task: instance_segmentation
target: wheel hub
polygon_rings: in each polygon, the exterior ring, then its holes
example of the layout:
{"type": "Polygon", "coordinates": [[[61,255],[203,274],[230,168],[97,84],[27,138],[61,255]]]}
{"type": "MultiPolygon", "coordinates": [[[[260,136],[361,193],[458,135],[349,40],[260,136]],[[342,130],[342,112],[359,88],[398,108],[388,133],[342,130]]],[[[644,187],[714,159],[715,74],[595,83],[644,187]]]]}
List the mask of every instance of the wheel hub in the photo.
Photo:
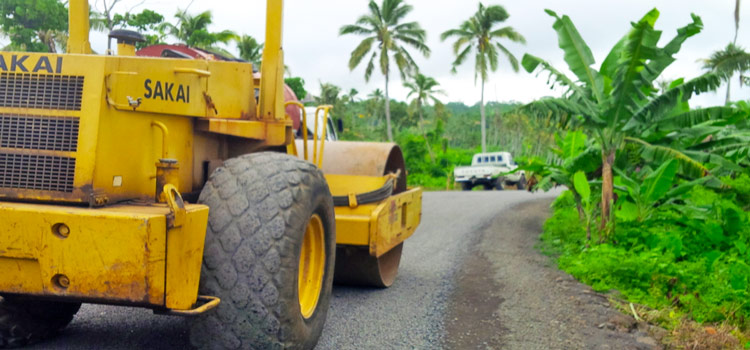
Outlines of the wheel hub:
{"type": "Polygon", "coordinates": [[[300,308],[303,317],[307,319],[311,317],[315,311],[322,288],[322,284],[325,267],[325,250],[324,229],[321,217],[317,214],[313,214],[309,220],[305,231],[301,250],[299,266],[298,289],[300,308]]]}

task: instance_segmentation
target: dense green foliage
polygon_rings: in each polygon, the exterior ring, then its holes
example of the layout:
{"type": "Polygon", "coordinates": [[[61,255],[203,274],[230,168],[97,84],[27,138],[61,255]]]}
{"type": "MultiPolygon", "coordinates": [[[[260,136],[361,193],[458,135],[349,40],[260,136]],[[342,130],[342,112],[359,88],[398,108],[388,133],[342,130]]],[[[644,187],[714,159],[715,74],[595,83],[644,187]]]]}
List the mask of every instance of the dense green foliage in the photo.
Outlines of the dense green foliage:
{"type": "Polygon", "coordinates": [[[435,154],[425,132],[424,127],[425,122],[423,106],[428,106],[431,102],[437,104],[443,103],[438,99],[437,95],[446,95],[443,91],[438,89],[439,83],[433,78],[419,73],[414,76],[412,80],[404,82],[404,86],[408,89],[407,99],[412,98],[410,107],[414,108],[419,118],[417,125],[425,140],[425,146],[430,157],[431,162],[435,163],[435,154]]]}
{"type": "Polygon", "coordinates": [[[67,31],[68,12],[64,5],[58,0],[1,0],[0,5],[0,33],[8,37],[12,43],[4,49],[18,51],[47,52],[56,52],[60,37],[60,33],[67,31]]]}
{"type": "Polygon", "coordinates": [[[552,86],[560,86],[566,89],[562,97],[542,99],[529,105],[529,110],[537,110],[543,117],[552,114],[573,128],[582,128],[595,140],[602,157],[600,215],[601,229],[612,229],[608,225],[612,218],[611,207],[614,203],[613,190],[613,169],[617,166],[618,152],[625,150],[627,143],[633,143],[653,153],[660,161],[670,157],[680,159],[684,168],[690,168],[694,173],[708,171],[696,158],[685,154],[681,149],[684,144],[669,144],[668,127],[676,131],[693,127],[712,119],[720,119],[733,112],[728,108],[690,109],[687,103],[691,96],[716,89],[721,84],[721,75],[708,73],[688,81],[680,79],[673,82],[666,91],[662,92],[654,86],[661,73],[675,61],[674,57],[687,39],[699,33],[703,27],[700,17],[692,14],[692,22],[677,30],[677,34],[662,47],[657,46],[662,33],[654,27],[659,15],[658,10],[652,9],[637,22],[631,24],[632,28],[612,49],[598,70],[593,68],[594,57],[569,16],[559,16],[553,11],[547,10],[548,14],[556,19],[552,27],[557,32],[559,45],[565,54],[564,59],[577,79],[571,79],[544,60],[529,54],[524,55],[522,64],[529,73],[539,70],[549,74],[552,86]]]}
{"type": "MultiPolygon", "coordinates": [[[[524,106],[496,102],[484,103],[484,84],[504,56],[516,72],[520,64],[500,40],[523,43],[525,39],[511,27],[499,27],[510,15],[500,6],[479,4],[477,12],[454,29],[442,33],[441,39],[453,39],[453,71],[473,55],[475,62],[475,80],[481,79],[482,93],[479,104],[443,103],[438,81],[419,72],[410,49],[428,57],[431,49],[425,45],[427,33],[418,23],[405,21],[413,7],[404,0],[369,1],[367,11],[352,24],[341,27],[339,34],[363,36],[347,60],[350,71],[364,62],[364,77],[367,81],[376,69],[386,77],[384,91],[376,89],[364,97],[357,90],[322,82],[314,103],[334,106],[332,117],[343,121],[342,139],[361,141],[396,141],[406,156],[409,184],[432,189],[452,189],[454,166],[469,164],[474,152],[507,150],[523,163],[534,188],[548,190],[558,185],[568,188],[553,204],[553,216],[544,224],[543,249],[556,256],[560,267],[599,291],[618,290],[625,299],[654,308],[670,309],[701,322],[728,322],[747,331],[750,326],[750,117],[750,102],[729,103],[729,87],[726,106],[692,109],[688,102],[694,94],[709,92],[739,74],[741,84],[750,83],[750,55],[737,44],[740,0],[736,1],[734,41],[703,61],[706,73],[690,79],[664,80],[662,73],[674,62],[684,42],[702,31],[703,21],[696,14],[667,41],[655,26],[660,13],[654,9],[635,22],[599,65],[570,17],[547,10],[571,77],[543,59],[527,53],[520,63],[527,72],[548,74],[550,86],[564,91],[560,97],[544,98],[524,106]],[[408,103],[390,99],[388,83],[394,72],[399,74],[409,92],[408,103]]],[[[212,30],[212,12],[192,14],[180,9],[171,23],[154,11],[117,14],[113,10],[120,0],[111,0],[100,13],[92,11],[91,28],[104,31],[120,28],[136,29],[146,35],[149,45],[171,40],[229,55],[220,44],[235,43],[241,57],[259,67],[264,45],[251,36],[212,30]]],[[[61,0],[0,0],[0,34],[10,40],[9,50],[57,52],[65,46],[68,11],[61,0]]],[[[284,79],[300,100],[308,97],[303,78],[284,79]]]]}
{"type": "MultiPolygon", "coordinates": [[[[401,147],[406,159],[410,185],[419,185],[431,189],[453,189],[452,171],[456,165],[470,165],[473,154],[481,151],[477,141],[480,131],[480,105],[468,106],[462,103],[451,102],[446,104],[438,103],[421,107],[423,122],[419,122],[419,111],[415,104],[392,100],[391,109],[396,141],[401,147]],[[429,155],[431,149],[435,158],[429,155]]],[[[491,151],[508,151],[519,157],[542,155],[553,141],[554,126],[542,124],[525,114],[513,111],[519,105],[494,102],[487,104],[489,129],[488,146],[491,151]]],[[[363,141],[387,141],[383,111],[382,95],[376,91],[364,100],[351,100],[345,95],[334,100],[333,118],[342,119],[345,131],[339,136],[344,140],[363,141]]],[[[325,83],[327,91],[334,90],[335,86],[325,83]]],[[[330,96],[330,92],[323,95],[330,96]]]]}
{"type": "Polygon", "coordinates": [[[523,65],[530,72],[540,69],[549,73],[553,83],[567,89],[562,97],[542,99],[521,108],[535,116],[552,119],[561,127],[554,146],[545,158],[532,158],[525,166],[537,183],[536,188],[546,190],[561,184],[569,189],[553,203],[553,216],[544,224],[543,249],[557,256],[561,268],[600,291],[617,290],[629,301],[660,309],[672,309],[699,322],[728,322],[745,330],[750,326],[750,224],[749,206],[750,174],[748,170],[750,106],[745,102],[710,108],[691,108],[688,103],[692,95],[716,89],[731,72],[744,69],[741,63],[724,70],[720,64],[712,65],[712,71],[691,80],[678,79],[659,90],[657,80],[665,68],[671,64],[684,41],[702,30],[701,19],[693,14],[691,23],[677,30],[677,35],[663,47],[656,46],[661,33],[653,28],[659,12],[654,9],[632,25],[632,29],[614,48],[598,70],[592,69],[593,57],[570,19],[550,11],[565,59],[577,79],[570,79],[543,60],[530,55],[524,56],[523,65]]]}
{"type": "Polygon", "coordinates": [[[586,233],[575,209],[572,192],[567,191],[553,204],[554,214],[545,224],[542,239],[546,250],[559,256],[559,266],[598,291],[617,290],[630,301],[656,308],[674,307],[701,322],[718,322],[729,320],[740,326],[747,326],[750,319],[750,290],[748,286],[750,274],[750,217],[746,211],[750,177],[744,174],[735,180],[727,179],[734,187],[724,190],[716,190],[701,186],[693,186],[686,192],[676,197],[680,204],[664,205],[652,208],[653,212],[642,220],[632,220],[634,215],[621,207],[615,213],[621,220],[611,242],[586,248],[586,233]]]}
{"type": "Polygon", "coordinates": [[[137,31],[145,37],[146,41],[136,43],[136,47],[139,49],[152,45],[163,44],[167,36],[162,29],[165,18],[160,14],[147,9],[139,13],[133,13],[127,12],[123,14],[114,14],[111,20],[107,19],[106,15],[95,13],[92,14],[91,25],[93,29],[110,32],[113,29],[129,29],[137,31]]]}
{"type": "Polygon", "coordinates": [[[285,84],[291,88],[295,95],[299,100],[303,100],[308,94],[304,86],[305,82],[301,77],[293,77],[289,78],[284,79],[285,84]]]}
{"type": "Polygon", "coordinates": [[[212,48],[218,43],[225,43],[238,38],[236,34],[229,30],[225,30],[218,32],[212,32],[207,28],[213,23],[212,15],[210,11],[201,12],[196,15],[192,15],[183,10],[178,10],[174,17],[177,19],[176,24],[165,22],[162,26],[162,30],[186,45],[202,48],[212,48]]]}

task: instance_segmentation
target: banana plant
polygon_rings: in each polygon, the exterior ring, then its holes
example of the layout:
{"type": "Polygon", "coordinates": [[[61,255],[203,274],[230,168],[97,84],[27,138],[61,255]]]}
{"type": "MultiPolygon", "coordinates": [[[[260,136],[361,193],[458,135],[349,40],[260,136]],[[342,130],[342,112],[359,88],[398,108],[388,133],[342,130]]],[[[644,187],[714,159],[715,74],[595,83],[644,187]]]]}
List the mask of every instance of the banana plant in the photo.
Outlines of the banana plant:
{"type": "MultiPolygon", "coordinates": [[[[691,117],[697,120],[710,118],[716,110],[697,109],[680,116],[674,113],[677,107],[684,107],[694,94],[715,90],[721,83],[721,76],[716,73],[708,73],[688,81],[679,81],[662,93],[654,84],[663,71],[675,61],[674,57],[687,39],[699,33],[704,26],[699,16],[692,15],[692,22],[677,30],[676,35],[663,46],[658,45],[662,32],[653,28],[659,16],[658,10],[653,9],[637,22],[633,22],[630,31],[614,46],[597,70],[593,54],[568,16],[560,16],[550,10],[545,10],[554,20],[553,28],[557,32],[559,47],[564,51],[564,59],[576,78],[570,78],[545,60],[530,54],[523,55],[522,65],[530,74],[536,71],[549,73],[549,84],[553,87],[561,87],[565,91],[560,98],[546,98],[532,103],[534,110],[550,113],[569,120],[573,128],[582,128],[594,137],[599,148],[602,162],[601,229],[608,228],[614,196],[613,170],[618,150],[622,150],[627,142],[633,142],[645,148],[657,149],[662,153],[677,159],[686,167],[697,167],[699,172],[704,170],[702,164],[676,149],[661,145],[657,148],[651,143],[643,141],[639,137],[652,128],[653,124],[671,118],[677,118],[684,121],[691,117]]],[[[720,113],[730,113],[727,109],[720,113]]]]}
{"type": "Polygon", "coordinates": [[[546,160],[536,159],[526,163],[521,168],[529,173],[533,183],[537,183],[534,188],[546,191],[558,185],[567,187],[572,193],[575,200],[579,216],[582,222],[586,220],[585,210],[582,197],[574,185],[574,175],[578,172],[591,173],[598,169],[600,164],[597,154],[598,149],[581,130],[569,131],[563,139],[559,134],[555,134],[556,148],[551,149],[551,159],[546,160]]]}
{"type": "MultiPolygon", "coordinates": [[[[750,166],[750,127],[750,104],[746,101],[739,101],[731,105],[735,108],[736,112],[732,119],[732,123],[715,125],[720,129],[720,131],[705,138],[699,143],[694,144],[689,147],[689,153],[695,153],[701,155],[706,158],[706,153],[714,157],[714,159],[720,161],[723,168],[736,173],[747,173],[747,170],[750,166]]],[[[734,174],[716,174],[719,175],[736,175],[734,174]]]]}
{"type": "Polygon", "coordinates": [[[582,208],[586,230],[586,239],[587,241],[586,246],[588,247],[591,240],[591,226],[594,219],[594,210],[597,209],[591,194],[591,188],[585,173],[582,171],[577,171],[573,176],[573,184],[574,194],[577,193],[579,204],[582,204],[582,207],[579,207],[579,215],[581,212],[581,208],[582,208]]]}
{"type": "Polygon", "coordinates": [[[678,174],[680,165],[678,159],[673,159],[664,163],[655,170],[643,169],[640,173],[631,176],[616,168],[617,175],[614,180],[616,189],[620,195],[618,200],[617,217],[624,221],[633,221],[642,222],[650,219],[659,205],[672,204],[681,198],[695,186],[706,186],[717,190],[721,185],[721,181],[713,176],[702,177],[691,181],[680,181],[678,174]]]}
{"type": "Polygon", "coordinates": [[[675,180],[679,165],[678,161],[673,159],[663,164],[657,169],[641,179],[633,179],[622,171],[616,170],[618,176],[614,179],[618,188],[624,188],[627,193],[627,199],[623,200],[617,215],[626,220],[636,220],[641,222],[650,217],[656,207],[656,203],[663,199],[671,189],[675,180]]]}

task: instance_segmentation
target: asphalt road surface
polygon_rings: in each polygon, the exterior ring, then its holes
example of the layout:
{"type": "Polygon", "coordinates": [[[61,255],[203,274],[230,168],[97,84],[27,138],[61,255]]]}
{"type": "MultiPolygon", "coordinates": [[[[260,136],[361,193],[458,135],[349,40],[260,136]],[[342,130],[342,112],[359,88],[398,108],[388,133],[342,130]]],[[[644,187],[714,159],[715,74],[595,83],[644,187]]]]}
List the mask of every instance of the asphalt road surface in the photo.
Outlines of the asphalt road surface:
{"type": "MultiPolygon", "coordinates": [[[[549,214],[549,205],[557,192],[549,194],[531,194],[521,191],[506,190],[487,192],[432,192],[424,194],[422,223],[414,235],[405,244],[398,278],[392,287],[387,289],[354,288],[335,286],[327,323],[317,349],[638,349],[652,349],[655,343],[636,324],[610,307],[607,300],[553,267],[549,260],[534,249],[543,221],[549,214]]],[[[179,318],[155,315],[148,310],[90,305],[85,305],[68,328],[55,339],[36,345],[31,349],[187,349],[189,345],[186,322],[179,318]]]]}

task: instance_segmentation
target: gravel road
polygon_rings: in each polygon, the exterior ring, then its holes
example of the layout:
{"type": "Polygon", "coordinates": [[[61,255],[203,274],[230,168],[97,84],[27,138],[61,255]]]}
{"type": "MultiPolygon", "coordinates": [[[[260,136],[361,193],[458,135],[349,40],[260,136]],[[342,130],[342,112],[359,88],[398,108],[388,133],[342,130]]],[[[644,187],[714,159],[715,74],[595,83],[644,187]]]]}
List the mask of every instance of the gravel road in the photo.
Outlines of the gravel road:
{"type": "MultiPolygon", "coordinates": [[[[521,191],[475,192],[432,192],[424,194],[422,222],[416,234],[405,243],[399,276],[390,289],[335,287],[327,322],[317,349],[581,349],[653,349],[653,340],[608,305],[607,301],[550,265],[548,258],[541,255],[533,248],[552,198],[557,194],[531,194],[521,191]]],[[[183,319],[155,315],[146,310],[103,306],[85,305],[68,328],[56,339],[37,345],[32,349],[184,349],[188,347],[187,329],[183,319]]]]}

